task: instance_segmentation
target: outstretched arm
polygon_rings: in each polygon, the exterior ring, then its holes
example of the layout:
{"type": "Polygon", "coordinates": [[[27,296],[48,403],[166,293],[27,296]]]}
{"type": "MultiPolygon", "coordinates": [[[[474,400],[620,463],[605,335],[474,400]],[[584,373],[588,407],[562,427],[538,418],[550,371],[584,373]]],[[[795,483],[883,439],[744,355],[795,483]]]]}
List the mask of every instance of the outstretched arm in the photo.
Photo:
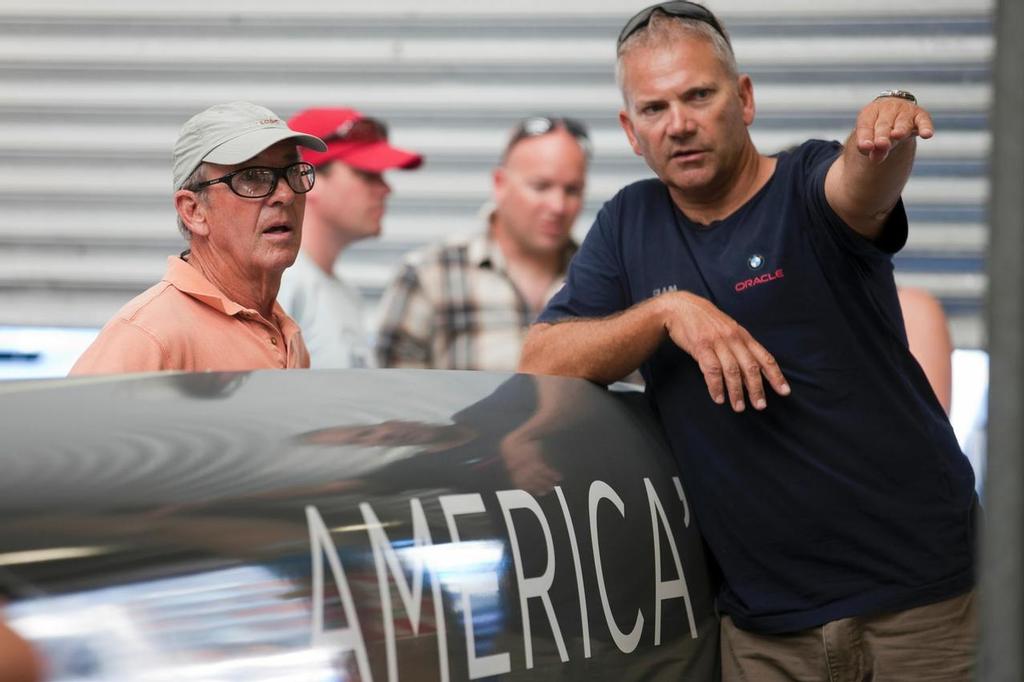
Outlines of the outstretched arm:
{"type": "Polygon", "coordinates": [[[830,168],[825,181],[825,194],[829,205],[852,229],[868,239],[879,237],[889,215],[897,203],[911,172],[916,148],[916,138],[928,139],[934,135],[934,126],[928,112],[910,100],[894,96],[882,96],[871,102],[859,113],[854,131],[847,140],[843,151],[830,168]]]}
{"type": "Polygon", "coordinates": [[[747,331],[705,299],[686,292],[670,292],[638,304],[619,314],[599,319],[573,319],[553,324],[535,324],[526,339],[519,368],[522,372],[574,376],[605,384],[612,383],[638,368],[666,337],[695,359],[703,373],[711,398],[720,405],[727,399],[736,412],[745,410],[744,388],[754,409],[764,409],[766,405],[762,376],[766,377],[777,394],[788,395],[790,389],[775,359],[747,331]]]}

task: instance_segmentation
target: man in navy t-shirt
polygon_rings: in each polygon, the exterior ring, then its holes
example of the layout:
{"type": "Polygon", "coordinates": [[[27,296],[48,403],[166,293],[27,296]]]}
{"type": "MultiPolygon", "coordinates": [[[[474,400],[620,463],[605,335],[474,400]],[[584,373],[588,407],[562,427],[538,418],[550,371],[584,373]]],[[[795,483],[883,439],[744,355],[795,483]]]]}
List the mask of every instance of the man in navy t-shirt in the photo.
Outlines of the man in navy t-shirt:
{"type": "Polygon", "coordinates": [[[686,481],[703,532],[721,570],[722,658],[724,679],[960,680],[969,678],[975,638],[973,473],[924,374],[909,352],[892,274],[891,255],[905,244],[908,221],[899,195],[911,171],[917,137],[932,137],[932,119],[908,92],[888,90],[862,109],[846,145],[812,140],[775,158],[758,154],[747,131],[755,112],[751,79],[738,73],[728,39],[718,20],[699,4],[675,1],[646,9],[628,22],[619,38],[617,76],[626,104],[619,117],[631,145],[659,177],[627,186],[603,207],[570,269],[566,283],[532,328],[523,351],[522,371],[577,376],[609,384],[639,367],[686,481]],[[777,394],[768,402],[762,376],[777,394]]]}

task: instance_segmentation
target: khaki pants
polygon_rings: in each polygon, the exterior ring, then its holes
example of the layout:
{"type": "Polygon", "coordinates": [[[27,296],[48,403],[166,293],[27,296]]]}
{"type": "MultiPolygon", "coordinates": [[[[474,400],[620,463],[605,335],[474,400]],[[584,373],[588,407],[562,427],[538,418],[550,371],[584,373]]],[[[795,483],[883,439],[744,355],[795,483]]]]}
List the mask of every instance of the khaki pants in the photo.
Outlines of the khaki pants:
{"type": "Polygon", "coordinates": [[[974,591],[945,601],[890,614],[842,619],[803,631],[778,635],[761,635],[738,629],[728,616],[723,617],[721,625],[722,682],[892,682],[966,682],[972,678],[977,630],[974,591]]]}

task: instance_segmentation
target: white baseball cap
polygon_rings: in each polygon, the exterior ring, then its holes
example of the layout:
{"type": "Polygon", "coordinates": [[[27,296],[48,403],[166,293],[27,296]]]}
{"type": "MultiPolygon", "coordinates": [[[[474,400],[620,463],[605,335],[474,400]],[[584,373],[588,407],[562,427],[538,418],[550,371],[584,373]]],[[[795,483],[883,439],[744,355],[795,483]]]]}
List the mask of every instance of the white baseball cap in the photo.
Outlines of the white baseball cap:
{"type": "Polygon", "coordinates": [[[238,101],[215,105],[193,116],[182,127],[173,152],[173,190],[181,189],[185,181],[202,162],[230,165],[241,163],[255,156],[280,141],[294,139],[296,144],[319,151],[326,151],[327,147],[323,141],[315,136],[294,131],[272,111],[264,107],[246,102],[238,101]]]}

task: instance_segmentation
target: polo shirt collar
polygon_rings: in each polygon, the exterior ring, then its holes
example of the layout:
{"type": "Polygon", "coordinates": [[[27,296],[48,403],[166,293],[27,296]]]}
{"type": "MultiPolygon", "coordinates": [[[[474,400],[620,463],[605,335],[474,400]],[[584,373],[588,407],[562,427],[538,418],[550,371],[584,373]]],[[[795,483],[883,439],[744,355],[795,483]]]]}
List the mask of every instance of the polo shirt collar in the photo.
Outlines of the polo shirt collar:
{"type": "Polygon", "coordinates": [[[170,256],[168,260],[168,266],[163,280],[167,282],[183,293],[227,315],[232,316],[248,309],[232,300],[205,278],[201,272],[179,256],[170,256]]]}
{"type": "MultiPolygon", "coordinates": [[[[169,256],[167,269],[163,279],[181,292],[228,316],[235,316],[241,313],[246,313],[262,321],[263,319],[259,312],[245,307],[232,300],[206,279],[199,270],[192,266],[180,256],[169,256]]],[[[286,314],[276,299],[272,308],[272,320],[267,322],[277,327],[284,338],[289,343],[301,331],[297,323],[286,314]]]]}

